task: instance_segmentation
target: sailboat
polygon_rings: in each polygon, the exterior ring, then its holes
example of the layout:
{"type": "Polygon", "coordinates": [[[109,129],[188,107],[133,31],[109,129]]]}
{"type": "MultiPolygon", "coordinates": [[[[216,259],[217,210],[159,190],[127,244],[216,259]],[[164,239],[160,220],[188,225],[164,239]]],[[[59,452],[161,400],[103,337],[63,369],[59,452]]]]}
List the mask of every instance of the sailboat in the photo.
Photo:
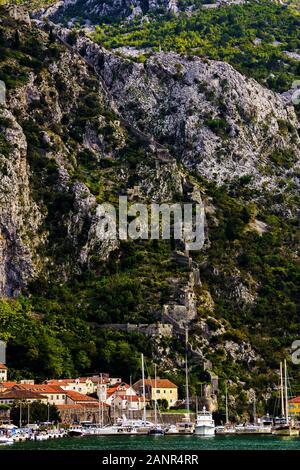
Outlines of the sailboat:
{"type": "Polygon", "coordinates": [[[299,429],[295,427],[294,423],[292,421],[289,416],[288,388],[288,383],[287,368],[286,359],[284,362],[284,379],[283,376],[283,372],[282,361],[280,364],[280,389],[281,401],[282,415],[282,419],[278,420],[275,420],[275,425],[272,431],[272,434],[284,436],[299,436],[299,429]]]}
{"type": "Polygon", "coordinates": [[[119,434],[120,432],[120,426],[127,429],[127,434],[148,434],[149,429],[153,428],[154,424],[146,419],[146,400],[145,377],[144,355],[141,353],[141,360],[142,382],[142,389],[144,404],[143,413],[143,417],[140,419],[134,419],[132,416],[130,420],[124,416],[118,424],[119,434]]]}
{"type": "Polygon", "coordinates": [[[188,369],[188,358],[187,360],[188,354],[188,329],[186,326],[185,337],[185,367],[186,389],[186,412],[187,410],[186,416],[182,421],[176,424],[179,434],[193,434],[194,430],[194,425],[190,420],[190,407],[189,390],[188,369]]]}
{"type": "Polygon", "coordinates": [[[157,419],[157,399],[156,395],[157,383],[157,376],[156,363],[155,365],[155,381],[154,379],[155,395],[154,405],[155,421],[154,426],[149,429],[148,434],[154,436],[163,436],[164,434],[164,430],[162,429],[161,425],[158,424],[157,419]]]}
{"type": "Polygon", "coordinates": [[[236,431],[234,425],[233,427],[229,420],[228,400],[228,390],[227,383],[226,381],[225,390],[225,414],[226,418],[225,421],[225,425],[215,427],[215,433],[218,434],[234,434],[236,431]]]}
{"type": "MultiPolygon", "coordinates": [[[[98,423],[87,423],[82,426],[82,431],[81,435],[109,436],[118,435],[129,435],[137,433],[137,429],[132,424],[128,422],[124,415],[121,419],[115,423],[110,425],[104,425],[103,395],[102,390],[103,379],[103,375],[101,373],[98,382],[98,423]]],[[[76,431],[72,430],[74,434],[76,431]]]]}

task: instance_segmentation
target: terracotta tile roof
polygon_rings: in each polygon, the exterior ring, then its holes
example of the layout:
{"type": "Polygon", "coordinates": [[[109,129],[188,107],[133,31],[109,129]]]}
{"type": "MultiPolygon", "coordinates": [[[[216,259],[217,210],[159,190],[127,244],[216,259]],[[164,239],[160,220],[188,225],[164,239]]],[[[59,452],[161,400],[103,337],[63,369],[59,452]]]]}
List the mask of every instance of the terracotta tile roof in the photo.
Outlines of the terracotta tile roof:
{"type": "Polygon", "coordinates": [[[41,399],[46,398],[46,397],[39,393],[34,392],[29,390],[15,388],[11,388],[13,389],[3,392],[0,393],[0,400],[3,399],[21,399],[19,400],[26,399],[41,399]]]}
{"type": "Polygon", "coordinates": [[[103,384],[107,384],[110,383],[110,379],[108,378],[102,377],[102,383],[100,379],[99,381],[99,377],[95,376],[94,377],[90,377],[89,380],[90,380],[94,383],[98,383],[98,381],[103,384]]]}
{"type": "Polygon", "coordinates": [[[75,391],[68,391],[69,390],[65,391],[66,396],[75,402],[97,402],[98,404],[98,400],[92,397],[90,397],[88,396],[75,391]]]}
{"type": "Polygon", "coordinates": [[[107,390],[107,397],[109,397],[115,393],[117,391],[118,387],[112,387],[108,389],[107,390]]]}
{"type": "Polygon", "coordinates": [[[0,382],[0,388],[8,389],[13,387],[18,384],[16,383],[18,382],[9,381],[5,382],[0,382]]]}
{"type": "Polygon", "coordinates": [[[51,380],[47,380],[46,383],[48,385],[59,385],[57,386],[63,385],[67,385],[74,382],[74,379],[49,379],[51,380]]]}
{"type": "Polygon", "coordinates": [[[107,396],[109,397],[116,392],[122,391],[126,391],[126,390],[131,387],[129,385],[125,383],[121,383],[121,384],[111,387],[107,389],[107,396]]]}
{"type": "Polygon", "coordinates": [[[123,382],[121,383],[117,386],[118,390],[126,390],[130,388],[130,385],[126,384],[128,383],[123,382]]]}
{"type": "Polygon", "coordinates": [[[7,367],[2,363],[0,363],[0,369],[5,369],[6,371],[7,367]]]}
{"type": "Polygon", "coordinates": [[[296,397],[292,399],[289,400],[290,403],[300,403],[300,396],[299,396],[297,397],[296,397]]]}
{"type": "Polygon", "coordinates": [[[99,376],[94,376],[92,377],[81,377],[75,380],[79,380],[80,383],[86,383],[84,382],[89,381],[97,384],[98,382],[104,384],[106,384],[110,382],[110,380],[108,378],[102,377],[102,382],[101,379],[99,376]]]}
{"type": "Polygon", "coordinates": [[[133,396],[123,395],[119,395],[115,398],[121,398],[123,400],[127,400],[129,402],[136,402],[143,401],[142,398],[143,397],[133,396]]]}
{"type": "Polygon", "coordinates": [[[47,393],[47,394],[51,393],[56,394],[61,394],[65,395],[66,393],[67,392],[60,387],[58,386],[47,386],[47,388],[44,388],[44,386],[39,388],[42,393],[47,393]]]}
{"type": "MultiPolygon", "coordinates": [[[[157,378],[156,381],[156,388],[175,388],[177,389],[178,387],[168,379],[161,379],[157,378]]],[[[150,378],[149,379],[145,379],[145,385],[150,385],[153,387],[155,387],[155,380],[150,378]]],[[[143,381],[139,380],[136,384],[133,385],[141,385],[139,384],[143,381]]]]}
{"type": "Polygon", "coordinates": [[[62,387],[52,385],[44,384],[17,384],[16,387],[17,388],[25,390],[28,390],[39,393],[52,394],[61,394],[65,395],[66,391],[61,388],[62,387]]]}

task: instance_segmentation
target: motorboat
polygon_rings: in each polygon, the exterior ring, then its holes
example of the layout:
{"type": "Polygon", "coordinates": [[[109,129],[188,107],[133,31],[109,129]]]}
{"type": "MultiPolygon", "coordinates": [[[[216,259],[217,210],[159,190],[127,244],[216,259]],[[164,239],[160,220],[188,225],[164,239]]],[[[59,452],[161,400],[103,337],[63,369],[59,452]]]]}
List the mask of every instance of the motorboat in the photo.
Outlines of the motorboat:
{"type": "Polygon", "coordinates": [[[184,421],[183,419],[183,421],[176,424],[177,430],[178,428],[178,433],[181,434],[189,435],[194,433],[194,423],[189,421],[184,421]]]}
{"type": "Polygon", "coordinates": [[[215,434],[220,434],[224,435],[231,434],[235,434],[236,432],[235,426],[227,424],[223,426],[216,426],[215,429],[215,434]]]}
{"type": "Polygon", "coordinates": [[[150,436],[162,436],[166,433],[165,432],[160,425],[157,425],[149,429],[148,434],[150,436]]]}
{"type": "Polygon", "coordinates": [[[178,435],[179,433],[179,431],[176,425],[172,424],[171,425],[167,427],[164,431],[165,435],[178,435]]]}
{"type": "Polygon", "coordinates": [[[50,437],[50,435],[46,432],[40,432],[42,433],[37,433],[35,436],[35,440],[38,441],[44,441],[49,439],[50,437]]]}
{"type": "Polygon", "coordinates": [[[195,427],[195,435],[202,436],[214,436],[215,434],[215,423],[212,417],[212,413],[206,410],[206,408],[204,405],[202,412],[198,413],[197,415],[195,427]]]}
{"type": "Polygon", "coordinates": [[[10,445],[14,443],[14,439],[10,436],[6,435],[0,435],[0,445],[10,445]]]}
{"type": "Polygon", "coordinates": [[[275,425],[272,430],[272,434],[274,435],[285,436],[292,436],[296,437],[299,436],[299,428],[298,428],[291,422],[287,422],[289,423],[275,425]]]}
{"type": "Polygon", "coordinates": [[[68,436],[71,437],[79,437],[86,433],[84,431],[84,430],[82,426],[78,425],[79,426],[73,426],[69,428],[68,432],[68,436]]]}

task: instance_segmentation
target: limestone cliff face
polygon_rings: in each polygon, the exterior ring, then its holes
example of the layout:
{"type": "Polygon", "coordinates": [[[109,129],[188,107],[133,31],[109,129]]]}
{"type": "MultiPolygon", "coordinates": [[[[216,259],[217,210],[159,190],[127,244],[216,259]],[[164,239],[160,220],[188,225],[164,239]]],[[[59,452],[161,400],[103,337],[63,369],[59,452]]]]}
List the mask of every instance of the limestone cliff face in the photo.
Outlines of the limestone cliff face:
{"type": "MultiPolygon", "coordinates": [[[[47,277],[54,274],[64,280],[90,266],[93,259],[104,263],[118,246],[117,240],[102,241],[99,237],[97,207],[103,202],[118,203],[117,194],[126,194],[132,199],[136,190],[140,200],[162,201],[173,200],[173,194],[182,192],[182,179],[178,170],[176,160],[170,157],[167,162],[158,162],[156,147],[133,134],[128,124],[123,124],[104,88],[88,65],[76,55],[28,22],[28,17],[15,18],[14,10],[12,17],[18,22],[21,46],[25,38],[38,37],[39,45],[35,54],[44,58],[42,64],[26,68],[26,80],[13,88],[8,88],[6,103],[0,108],[0,190],[0,296],[16,296],[32,280],[40,276],[47,277]],[[126,154],[134,155],[134,162],[126,161],[126,154]]],[[[5,39],[7,47],[13,44],[14,37],[11,29],[5,39]]]]}
{"type": "Polygon", "coordinates": [[[89,21],[102,19],[131,19],[138,15],[141,15],[153,12],[159,10],[165,10],[166,12],[177,13],[179,8],[176,0],[151,0],[147,1],[137,0],[115,0],[111,1],[107,0],[63,0],[55,3],[51,6],[39,12],[39,16],[47,17],[58,22],[63,21],[67,18],[72,21],[79,17],[89,21]]]}
{"type": "MultiPolygon", "coordinates": [[[[113,177],[114,182],[105,179],[106,170],[97,174],[110,191],[123,185],[130,196],[137,191],[140,199],[160,201],[171,200],[173,195],[182,193],[183,176],[174,157],[178,157],[186,168],[220,184],[242,177],[249,177],[249,185],[263,191],[277,189],[280,181],[280,192],[296,184],[296,170],[299,163],[299,140],[296,117],[292,107],[281,97],[263,88],[253,80],[246,79],[227,64],[195,58],[188,59],[175,54],[155,54],[143,64],[137,64],[108,52],[84,37],[78,36],[72,45],[77,55],[63,45],[55,50],[55,59],[46,52],[46,66],[39,71],[29,70],[27,83],[9,92],[2,120],[3,135],[12,149],[13,159],[2,156],[9,170],[2,180],[2,227],[1,250],[3,262],[1,266],[1,292],[6,295],[15,295],[29,278],[47,266],[57,267],[64,279],[71,272],[80,272],[83,265],[88,265],[95,251],[104,259],[118,246],[115,242],[102,245],[97,239],[97,191],[93,195],[86,174],[77,179],[81,170],[80,157],[87,150],[101,167],[103,159],[115,159],[128,148],[128,132],[135,132],[135,139],[144,139],[145,158],[138,162],[135,172],[137,176],[134,180],[127,162],[113,177]],[[58,200],[65,198],[69,201],[62,213],[54,213],[38,185],[49,185],[49,167],[53,165],[52,185],[48,189],[58,200]],[[280,167],[272,157],[274,152],[286,153],[291,159],[289,165],[280,167]],[[53,254],[61,250],[61,246],[72,246],[71,253],[58,260],[53,254]],[[159,145],[163,145],[168,155],[163,164],[158,157],[159,145]],[[36,153],[40,154],[42,170],[34,160],[36,153]],[[86,101],[93,109],[84,110],[82,103],[86,101]],[[32,129],[31,122],[40,122],[38,129],[32,129]],[[53,223],[60,227],[60,233],[53,232],[53,223]],[[92,78],[89,63],[98,75],[92,78]],[[41,251],[46,250],[47,255],[39,256],[41,251]]],[[[45,52],[53,48],[46,33],[39,32],[45,52]]],[[[68,42],[69,31],[59,29],[54,32],[68,42]]],[[[24,28],[34,29],[25,19],[24,28]]]]}
{"type": "MultiPolygon", "coordinates": [[[[275,353],[289,346],[294,338],[287,336],[290,322],[295,331],[299,324],[293,297],[296,286],[297,223],[294,218],[299,170],[299,146],[298,123],[293,109],[287,100],[239,74],[228,64],[169,53],[154,54],[144,63],[138,63],[101,48],[79,33],[39,22],[29,21],[27,14],[8,17],[1,12],[0,36],[5,54],[1,56],[0,79],[7,82],[7,101],[0,108],[0,297],[16,297],[20,292],[37,294],[37,317],[46,321],[54,314],[59,326],[66,310],[72,321],[62,328],[62,343],[77,317],[89,343],[98,344],[93,324],[124,323],[143,324],[143,333],[155,335],[153,351],[164,369],[181,371],[182,365],[178,338],[183,345],[186,323],[190,329],[190,352],[195,364],[203,369],[208,362],[237,383],[253,381],[253,375],[274,368],[275,353]],[[114,240],[102,241],[99,236],[99,205],[105,201],[117,205],[120,194],[135,202],[204,202],[206,213],[206,244],[201,252],[186,254],[183,242],[147,242],[122,244],[114,240]],[[41,298],[51,307],[46,313],[38,304],[41,298]],[[153,325],[154,321],[165,322],[162,328],[153,325]],[[33,280],[41,280],[40,284],[30,285],[33,280]],[[60,308],[66,299],[67,309],[60,308]],[[285,343],[277,342],[277,338],[284,338],[285,343]]],[[[88,346],[87,353],[98,367],[98,358],[88,346]]],[[[27,365],[29,370],[33,363],[31,347],[27,365]]],[[[87,5],[104,7],[105,2],[91,2],[87,5]]],[[[106,339],[99,347],[101,355],[107,344],[106,339]]],[[[76,1],[63,3],[70,8],[76,1]]],[[[120,8],[128,3],[119,1],[120,8]]]]}
{"type": "Polygon", "coordinates": [[[31,195],[29,180],[29,167],[26,159],[27,143],[22,129],[11,112],[5,106],[1,111],[1,119],[0,130],[3,130],[2,137],[5,141],[7,152],[1,147],[0,154],[0,259],[0,295],[8,297],[17,295],[35,271],[34,252],[34,248],[38,242],[36,234],[41,222],[42,217],[31,195]]]}
{"type": "MultiPolygon", "coordinates": [[[[260,189],[275,190],[284,176],[287,182],[297,185],[297,169],[299,169],[299,149],[300,139],[297,131],[298,121],[292,105],[281,96],[261,86],[254,80],[243,76],[226,63],[196,58],[186,58],[174,53],[161,53],[152,55],[143,65],[119,57],[105,50],[84,37],[78,37],[75,45],[78,52],[92,64],[104,81],[122,114],[140,130],[151,132],[154,139],[168,146],[189,170],[195,170],[201,175],[220,184],[243,177],[248,177],[251,186],[260,189]],[[284,165],[279,165],[274,155],[280,153],[289,161],[284,165]]],[[[66,38],[68,33],[62,30],[61,34],[66,38]]],[[[286,186],[282,185],[280,191],[285,191],[286,186]]]]}

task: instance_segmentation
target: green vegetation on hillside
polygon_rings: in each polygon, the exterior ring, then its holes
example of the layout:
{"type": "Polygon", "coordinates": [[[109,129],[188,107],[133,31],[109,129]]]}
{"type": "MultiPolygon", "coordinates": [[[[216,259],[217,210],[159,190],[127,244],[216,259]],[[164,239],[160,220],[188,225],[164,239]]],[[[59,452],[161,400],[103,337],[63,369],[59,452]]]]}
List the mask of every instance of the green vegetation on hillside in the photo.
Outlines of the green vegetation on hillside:
{"type": "MultiPolygon", "coordinates": [[[[100,258],[96,248],[87,268],[80,275],[72,270],[79,254],[68,238],[68,218],[74,207],[74,193],[61,188],[59,180],[59,166],[54,154],[60,153],[70,174],[70,183],[83,182],[99,202],[116,201],[117,195],[136,183],[137,167],[145,158],[145,147],[123,129],[125,144],[119,151],[114,148],[120,145],[115,135],[117,117],[103,102],[98,82],[90,75],[77,76],[76,86],[81,89],[77,98],[74,102],[63,69],[51,75],[48,70],[54,60],[58,65],[63,52],[62,46],[54,42],[50,34],[42,34],[35,27],[29,28],[5,15],[4,11],[0,22],[1,53],[0,78],[7,83],[8,98],[28,82],[31,73],[38,85],[43,84],[40,98],[16,110],[16,117],[28,141],[27,156],[32,197],[45,217],[39,230],[41,239],[46,236],[48,242],[39,246],[39,256],[49,261],[38,279],[16,300],[0,300],[0,337],[8,342],[8,360],[11,378],[35,378],[40,381],[50,377],[62,377],[104,371],[126,378],[139,376],[141,350],[150,358],[153,351],[146,338],[136,333],[129,334],[101,330],[98,325],[115,322],[147,323],[156,321],[156,315],[170,296],[169,277],[185,278],[188,274],[173,263],[171,255],[174,246],[172,242],[124,243],[112,254],[107,264],[100,258]],[[95,152],[84,146],[83,139],[87,124],[96,127],[97,133],[103,137],[103,151],[95,152]],[[56,92],[61,108],[65,113],[60,122],[54,122],[52,113],[56,92]],[[129,181],[119,179],[122,170],[129,181]],[[62,273],[66,274],[68,281],[62,280],[62,273]],[[6,66],[11,68],[9,74],[6,66]]],[[[8,159],[12,149],[4,134],[11,124],[10,120],[0,117],[0,153],[8,159]]],[[[89,225],[86,220],[78,238],[79,250],[86,242],[89,225]]],[[[149,160],[149,171],[154,163],[149,160]]],[[[6,169],[0,167],[1,175],[6,169]]]]}
{"type": "Polygon", "coordinates": [[[177,16],[167,15],[155,16],[148,22],[138,18],[130,22],[114,24],[103,24],[97,27],[93,38],[100,43],[109,48],[117,48],[123,46],[129,46],[143,49],[152,48],[155,52],[160,48],[165,51],[172,51],[229,62],[239,71],[245,75],[256,79],[276,91],[282,92],[290,88],[293,81],[300,78],[300,63],[287,57],[282,51],[297,51],[300,47],[300,15],[284,6],[264,0],[258,2],[251,1],[243,5],[234,5],[213,9],[204,10],[200,9],[191,14],[181,14],[177,16]]]}
{"type": "Polygon", "coordinates": [[[32,11],[36,9],[46,7],[51,5],[55,3],[55,0],[0,0],[0,6],[3,5],[9,5],[7,4],[14,5],[22,5],[26,7],[29,11],[32,11]]]}
{"type": "MultiPolygon", "coordinates": [[[[172,251],[177,247],[174,241],[123,242],[106,263],[95,254],[81,273],[72,269],[72,262],[78,253],[67,237],[68,216],[73,209],[74,195],[58,188],[58,164],[54,157],[49,159],[50,145],[45,138],[45,132],[52,137],[53,153],[61,153],[72,182],[84,182],[98,202],[114,199],[138,181],[138,166],[145,157],[145,148],[123,129],[126,145],[119,151],[114,130],[116,117],[99,97],[97,81],[91,75],[75,83],[81,90],[78,99],[69,112],[70,90],[59,71],[50,77],[49,66],[60,59],[63,48],[45,34],[43,38],[35,28],[17,27],[13,20],[0,18],[0,78],[7,83],[9,95],[26,83],[31,72],[39,83],[51,84],[38,102],[30,104],[27,118],[16,113],[28,142],[27,160],[29,165],[32,196],[45,216],[42,234],[47,233],[48,244],[40,247],[40,258],[50,260],[44,271],[17,299],[1,299],[0,304],[0,338],[8,342],[8,363],[12,379],[31,378],[42,380],[47,378],[83,375],[104,371],[127,380],[140,378],[140,353],[144,352],[148,362],[160,360],[154,340],[135,332],[129,333],[101,329],[102,323],[151,323],[157,320],[164,304],[169,301],[172,293],[170,278],[185,281],[189,273],[172,260],[172,251]],[[104,141],[103,154],[99,155],[83,145],[86,122],[96,126],[104,141]],[[53,101],[56,91],[65,114],[59,123],[51,121],[53,101]],[[121,172],[128,175],[128,179],[120,179],[121,172]],[[69,148],[65,155],[62,142],[69,148]]],[[[207,320],[208,327],[213,331],[220,321],[225,327],[224,333],[211,338],[209,347],[205,346],[203,352],[220,378],[239,382],[231,387],[241,410],[247,408],[246,389],[256,388],[262,410],[265,405],[262,395],[276,380],[276,369],[299,333],[299,263],[296,255],[299,245],[299,220],[289,215],[300,202],[292,193],[282,193],[279,188],[259,199],[248,186],[247,176],[220,187],[193,174],[204,195],[215,207],[215,213],[208,215],[208,232],[210,244],[200,253],[192,253],[194,260],[199,263],[202,285],[195,290],[199,301],[199,319],[207,320]],[[250,343],[257,357],[257,362],[234,361],[223,352],[226,340],[242,345],[250,343]],[[257,218],[266,224],[266,233],[259,234],[250,225],[257,218]],[[214,304],[213,313],[200,301],[206,292],[211,294],[214,304]],[[240,294],[244,288],[253,301],[245,302],[240,294]]],[[[299,48],[299,39],[293,28],[299,25],[299,19],[278,5],[252,4],[242,7],[230,7],[179,18],[162,17],[140,28],[139,23],[129,23],[118,32],[115,26],[104,26],[98,32],[98,40],[111,47],[127,44],[139,47],[154,46],[218,58],[227,60],[244,73],[255,76],[277,90],[288,87],[292,78],[299,76],[298,63],[283,58],[288,67],[282,67],[282,50],[299,48]],[[252,40],[257,36],[263,36],[263,43],[255,47],[252,40]],[[275,39],[283,42],[279,48],[269,45],[275,39]],[[147,40],[141,35],[147,31],[147,40]]],[[[168,354],[170,369],[167,375],[179,384],[182,397],[184,393],[184,371],[171,365],[182,363],[184,352],[183,341],[175,336],[161,339],[161,345],[168,354]]],[[[189,356],[191,393],[196,394],[208,377],[199,361],[195,361],[189,356]]],[[[0,123],[0,151],[4,157],[10,156],[11,148],[5,137],[5,129],[10,124],[2,119],[0,123]]],[[[276,152],[271,158],[279,166],[290,167],[295,155],[276,152]]],[[[226,120],[211,119],[206,122],[215,132],[226,133],[226,120]]],[[[203,335],[198,323],[191,324],[190,339],[192,344],[196,334],[203,335]]],[[[87,235],[88,227],[84,227],[79,245],[83,247],[87,235]]],[[[299,380],[299,368],[294,367],[292,374],[299,380]]],[[[152,168],[153,162],[149,162],[148,173],[152,168]]]]}

